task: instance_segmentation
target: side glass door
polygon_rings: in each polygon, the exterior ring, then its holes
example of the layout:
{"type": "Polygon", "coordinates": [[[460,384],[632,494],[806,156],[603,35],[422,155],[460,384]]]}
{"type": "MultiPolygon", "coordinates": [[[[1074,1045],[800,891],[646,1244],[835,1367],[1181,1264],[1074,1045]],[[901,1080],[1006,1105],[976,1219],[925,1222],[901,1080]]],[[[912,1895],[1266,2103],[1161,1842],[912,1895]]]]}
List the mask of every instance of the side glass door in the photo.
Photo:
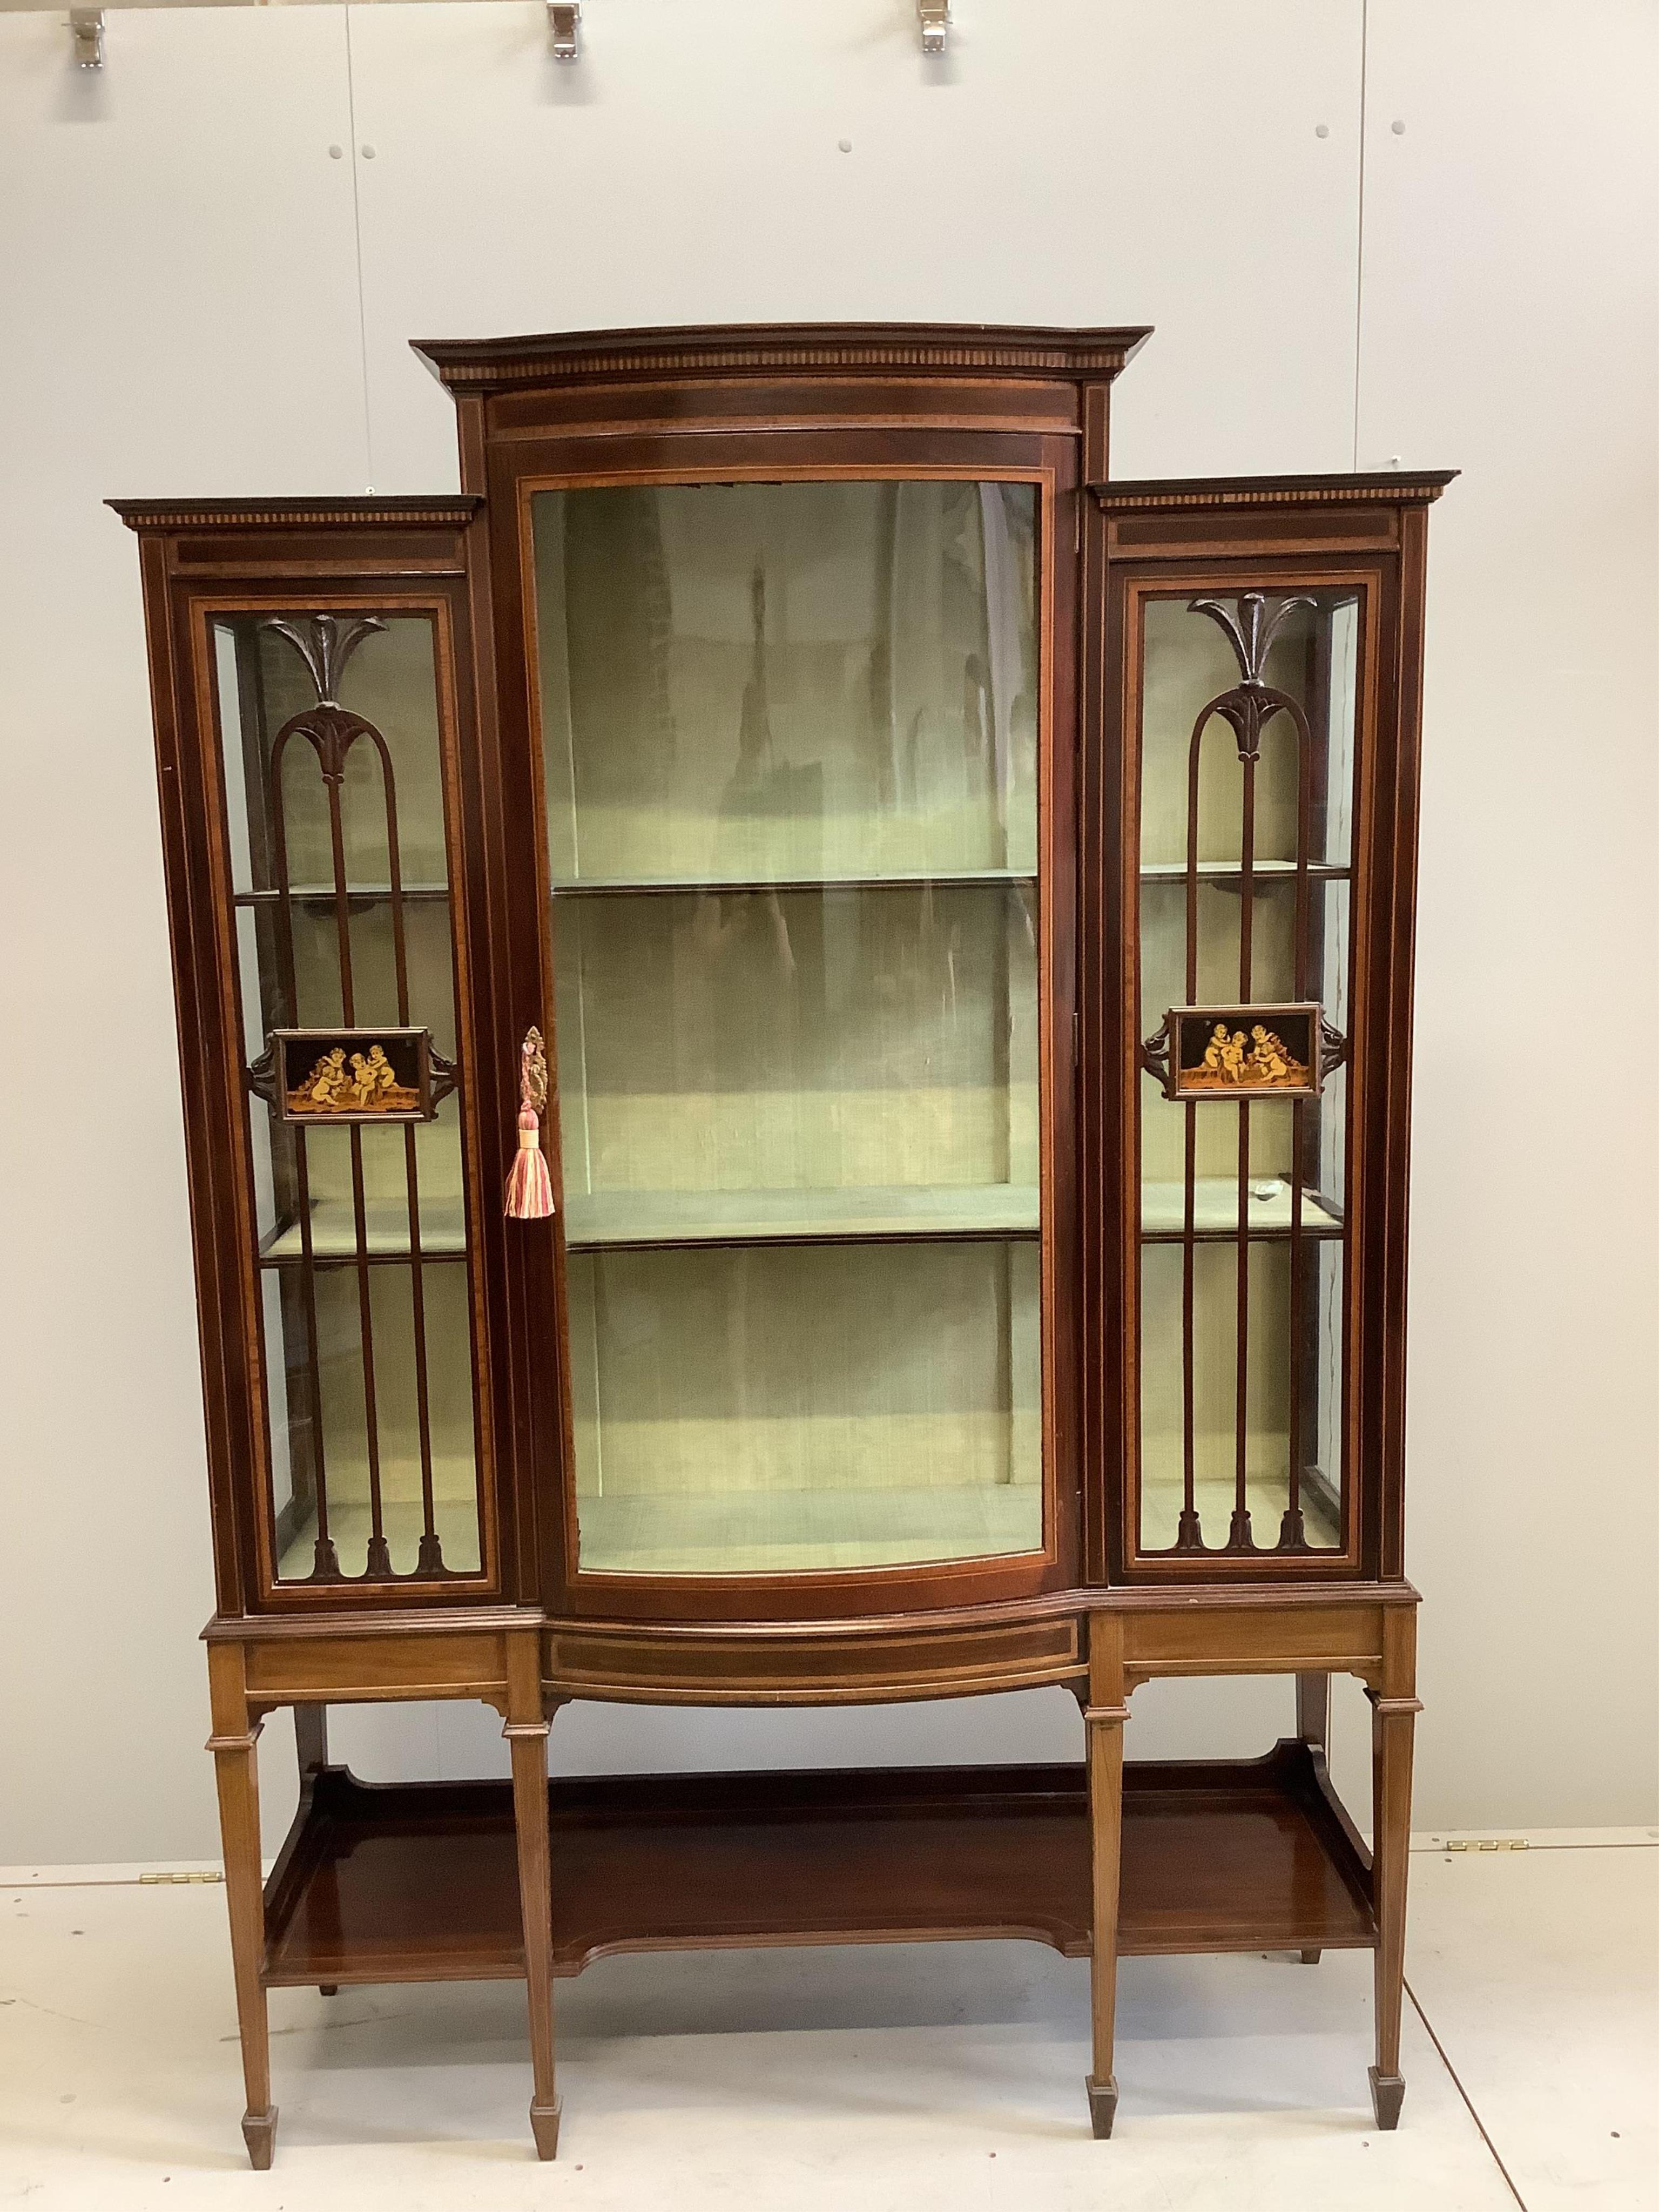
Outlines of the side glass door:
{"type": "Polygon", "coordinates": [[[1037,484],[944,475],[900,481],[632,483],[532,490],[534,633],[556,977],[555,1034],[574,1514],[582,1577],[779,1577],[1036,1555],[1044,1550],[1045,1331],[1040,1005],[1044,965],[1038,812],[1046,674],[1040,649],[1037,484]]]}
{"type": "Polygon", "coordinates": [[[1139,604],[1139,985],[1142,1013],[1139,1547],[1143,1552],[1340,1553],[1344,1547],[1343,1341],[1353,789],[1361,592],[1341,585],[1304,591],[1149,593],[1139,604]]]}
{"type": "Polygon", "coordinates": [[[1100,1386],[1085,1409],[1085,1454],[1103,1472],[1091,1557],[1107,1577],[1146,1581],[1400,1574],[1412,917],[1427,510],[1449,479],[1443,471],[1371,475],[1098,483],[1090,488],[1084,596],[1090,607],[1081,861],[1094,897],[1084,957],[1085,1184],[1102,1228],[1082,1325],[1085,1362],[1100,1386]]]}
{"type": "Polygon", "coordinates": [[[250,1233],[258,1297],[269,1486],[260,1545],[264,1579],[273,1585],[450,1582],[489,1574],[491,1565],[480,1444],[463,1054],[458,1041],[459,939],[453,793],[457,751],[449,603],[348,604],[320,588],[315,597],[211,611],[206,618],[241,1014],[252,1177],[250,1233]]]}

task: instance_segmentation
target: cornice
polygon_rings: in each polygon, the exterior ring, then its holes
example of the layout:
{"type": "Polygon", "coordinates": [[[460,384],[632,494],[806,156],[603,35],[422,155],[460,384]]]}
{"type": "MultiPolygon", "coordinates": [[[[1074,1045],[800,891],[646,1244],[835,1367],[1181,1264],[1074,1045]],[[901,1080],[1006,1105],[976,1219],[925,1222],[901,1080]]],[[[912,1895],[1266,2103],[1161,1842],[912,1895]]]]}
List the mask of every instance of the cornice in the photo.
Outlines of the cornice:
{"type": "Polygon", "coordinates": [[[309,528],[373,526],[395,527],[437,526],[464,528],[484,503],[480,497],[459,495],[185,501],[109,500],[106,502],[132,531],[185,529],[207,530],[277,526],[309,528]]]}
{"type": "Polygon", "coordinates": [[[412,349],[448,389],[466,392],[547,386],[643,375],[674,378],[767,371],[797,374],[990,375],[1037,378],[1114,377],[1151,333],[1148,328],[1066,330],[1018,326],[930,325],[781,325],[584,331],[483,340],[411,341],[412,349]]]}
{"type": "Polygon", "coordinates": [[[1352,474],[1107,482],[1086,485],[1103,510],[1121,513],[1243,507],[1373,505],[1399,506],[1431,504],[1459,471],[1387,471],[1352,474]]]}

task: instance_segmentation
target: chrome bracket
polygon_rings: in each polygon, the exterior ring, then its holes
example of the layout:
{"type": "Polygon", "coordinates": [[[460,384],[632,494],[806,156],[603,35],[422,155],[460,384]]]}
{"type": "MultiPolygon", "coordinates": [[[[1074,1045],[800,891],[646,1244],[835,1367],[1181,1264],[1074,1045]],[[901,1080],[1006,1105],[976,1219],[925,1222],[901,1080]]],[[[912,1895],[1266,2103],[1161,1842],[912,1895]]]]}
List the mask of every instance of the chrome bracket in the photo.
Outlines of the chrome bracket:
{"type": "Polygon", "coordinates": [[[574,63],[580,57],[580,26],[581,16],[580,0],[548,0],[547,10],[553,58],[561,63],[574,63]]]}
{"type": "Polygon", "coordinates": [[[951,21],[948,0],[916,0],[922,50],[925,55],[940,55],[945,52],[947,37],[951,21]]]}
{"type": "Polygon", "coordinates": [[[105,18],[102,8],[75,7],[70,9],[68,21],[71,35],[73,56],[77,65],[83,70],[99,70],[104,66],[104,44],[105,18]]]}

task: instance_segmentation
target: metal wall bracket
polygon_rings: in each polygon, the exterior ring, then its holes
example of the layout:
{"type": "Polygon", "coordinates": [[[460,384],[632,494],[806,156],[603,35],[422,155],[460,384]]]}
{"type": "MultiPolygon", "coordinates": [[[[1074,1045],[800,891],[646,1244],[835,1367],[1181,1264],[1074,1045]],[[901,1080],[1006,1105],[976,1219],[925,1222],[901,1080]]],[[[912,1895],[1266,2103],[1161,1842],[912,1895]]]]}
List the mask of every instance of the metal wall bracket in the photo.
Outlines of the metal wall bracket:
{"type": "Polygon", "coordinates": [[[99,8],[76,7],[70,9],[69,18],[74,59],[80,68],[86,70],[101,69],[104,64],[104,11],[99,8]]]}
{"type": "Polygon", "coordinates": [[[949,0],[916,0],[923,54],[938,55],[945,52],[951,19],[949,0]]]}
{"type": "Polygon", "coordinates": [[[562,63],[574,63],[580,57],[579,28],[581,18],[580,0],[548,0],[547,9],[553,58],[562,63]]]}

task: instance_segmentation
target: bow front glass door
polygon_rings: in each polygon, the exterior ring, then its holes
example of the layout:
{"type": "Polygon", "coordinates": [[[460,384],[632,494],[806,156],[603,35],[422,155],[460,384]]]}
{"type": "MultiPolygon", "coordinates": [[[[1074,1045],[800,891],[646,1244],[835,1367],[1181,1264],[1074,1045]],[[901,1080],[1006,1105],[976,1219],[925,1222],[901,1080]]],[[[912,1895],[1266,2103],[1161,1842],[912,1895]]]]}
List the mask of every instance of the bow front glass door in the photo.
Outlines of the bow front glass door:
{"type": "Polygon", "coordinates": [[[1045,1350],[1039,828],[1046,676],[1039,640],[1039,489],[1034,482],[938,477],[894,481],[626,484],[533,492],[534,628],[556,981],[554,1048],[565,1283],[568,1425],[581,1573],[658,1577],[789,1575],[1006,1557],[1044,1548],[1045,1350]]]}

